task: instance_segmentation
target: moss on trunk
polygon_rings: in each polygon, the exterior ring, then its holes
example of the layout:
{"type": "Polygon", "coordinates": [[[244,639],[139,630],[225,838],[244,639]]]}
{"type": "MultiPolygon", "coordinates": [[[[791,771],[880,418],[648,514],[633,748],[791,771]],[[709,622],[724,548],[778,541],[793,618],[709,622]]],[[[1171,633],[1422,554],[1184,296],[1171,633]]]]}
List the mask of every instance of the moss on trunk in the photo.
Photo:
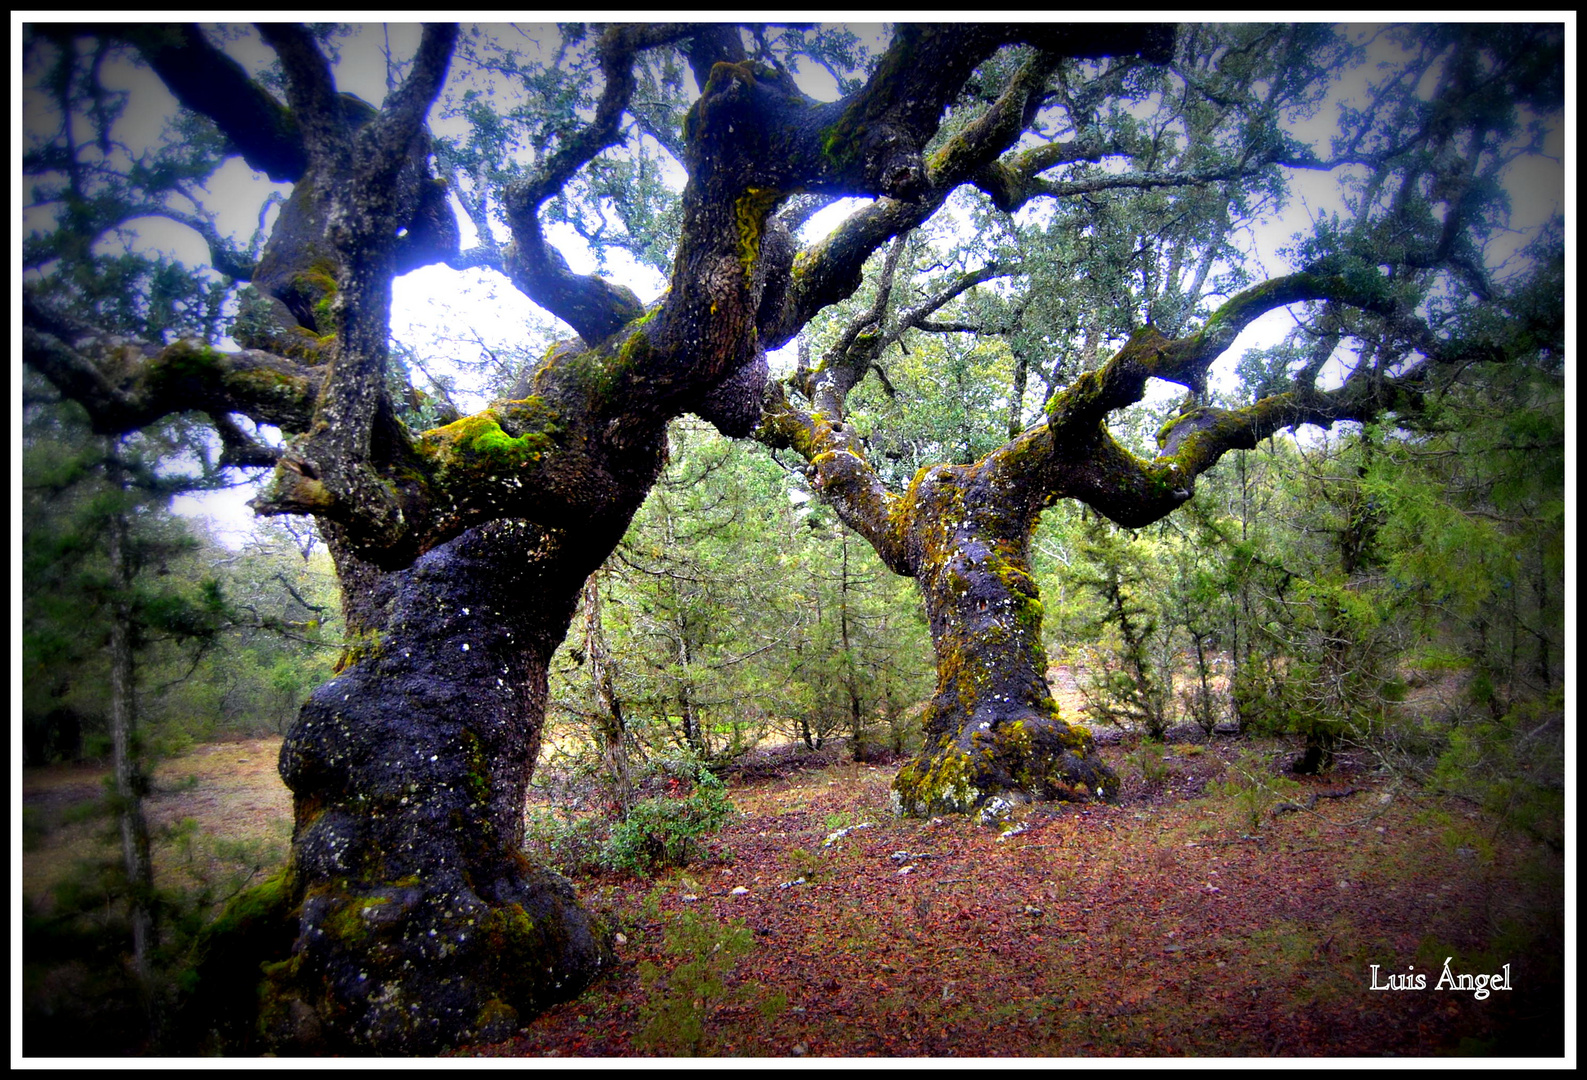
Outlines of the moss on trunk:
{"type": "Polygon", "coordinates": [[[610,964],[612,952],[567,881],[529,862],[521,853],[523,799],[538,747],[545,706],[547,659],[566,628],[593,549],[520,522],[498,522],[436,549],[400,575],[375,646],[314,693],[282,748],[281,773],[294,794],[295,815],[290,885],[280,906],[295,923],[290,950],[267,965],[259,991],[258,1027],[265,1045],[286,1053],[428,1053],[472,1039],[503,1036],[552,1003],[574,995],[610,964]]]}
{"type": "Polygon", "coordinates": [[[1112,799],[1119,781],[1095,754],[1090,735],[1064,721],[1045,679],[1046,659],[1041,640],[1042,607],[1029,564],[1028,540],[1036,519],[1021,491],[1005,489],[997,471],[984,464],[964,467],[940,466],[920,476],[910,490],[907,514],[917,582],[925,602],[937,659],[937,686],[924,720],[925,743],[919,756],[901,770],[894,784],[895,805],[902,813],[973,812],[995,799],[1007,804],[1032,799],[1112,799]]]}

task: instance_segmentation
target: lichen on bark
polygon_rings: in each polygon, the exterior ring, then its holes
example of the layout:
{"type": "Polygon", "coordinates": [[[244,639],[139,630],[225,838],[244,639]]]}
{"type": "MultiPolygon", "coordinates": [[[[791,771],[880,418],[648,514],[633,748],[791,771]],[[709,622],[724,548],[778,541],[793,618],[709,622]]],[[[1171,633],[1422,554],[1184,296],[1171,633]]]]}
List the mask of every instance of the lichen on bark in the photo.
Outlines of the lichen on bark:
{"type": "Polygon", "coordinates": [[[1042,437],[1035,433],[970,466],[940,465],[921,469],[903,494],[886,493],[842,419],[801,412],[783,401],[769,412],[758,436],[770,445],[791,447],[809,460],[815,486],[849,525],[866,538],[895,572],[914,578],[925,607],[936,657],[937,685],[923,718],[923,749],[896,776],[893,789],[896,809],[907,814],[968,813],[996,798],[1006,803],[1034,799],[1112,799],[1118,791],[1118,780],[1098,756],[1088,733],[1064,720],[1047,684],[1039,592],[1029,564],[1029,538],[1046,500],[1030,461],[1041,458],[1042,437]]]}
{"type": "Polygon", "coordinates": [[[937,466],[911,486],[907,512],[916,581],[925,605],[937,658],[938,684],[923,720],[924,745],[920,754],[899,772],[893,787],[897,807],[906,813],[971,812],[995,797],[1007,802],[1034,799],[1112,799],[1119,781],[1096,755],[1089,733],[1064,721],[1048,686],[1039,593],[1029,565],[1029,537],[1036,520],[1031,499],[1007,488],[991,460],[967,467],[937,466]]]}
{"type": "Polygon", "coordinates": [[[264,985],[266,1039],[280,1052],[429,1052],[479,1033],[480,1016],[499,1027],[509,1013],[523,1019],[578,991],[612,962],[609,946],[568,883],[522,856],[522,805],[544,718],[548,658],[567,626],[590,553],[524,522],[505,521],[466,533],[399,574],[378,645],[315,692],[281,749],[281,773],[294,795],[293,873],[298,924],[288,963],[271,970],[264,985]]]}
{"type": "MultiPolygon", "coordinates": [[[[221,75],[227,98],[207,109],[226,134],[295,187],[252,274],[257,297],[237,339],[260,353],[244,362],[184,346],[88,377],[61,337],[34,328],[28,357],[95,405],[96,425],[121,430],[193,405],[279,424],[290,436],[260,510],[315,513],[336,562],[355,650],[306,705],[282,748],[281,771],[295,798],[291,870],[237,902],[215,940],[214,957],[242,968],[268,1046],[279,1052],[425,1053],[466,1040],[499,1037],[609,966],[601,932],[565,883],[522,859],[521,810],[544,716],[546,666],[586,577],[614,547],[664,461],[666,423],[692,410],[730,434],[749,433],[763,418],[767,350],[788,341],[821,307],[854,291],[869,253],[934,212],[952,190],[1012,145],[1052,63],[1090,47],[1080,32],[1030,62],[988,113],[922,156],[973,69],[1002,44],[1032,39],[1031,27],[902,27],[867,84],[835,103],[808,100],[784,72],[747,60],[714,29],[669,25],[605,27],[592,47],[604,81],[590,124],[566,134],[502,199],[513,238],[498,261],[519,288],[581,337],[552,351],[507,398],[476,416],[414,434],[397,421],[388,385],[391,278],[422,256],[444,259],[457,248],[444,190],[431,175],[423,120],[444,75],[456,28],[426,27],[409,73],[378,109],[336,94],[331,66],[308,29],[269,24],[259,31],[282,59],[286,104],[214,56],[195,27],[145,50],[165,73],[196,56],[221,75]],[[639,50],[691,39],[690,62],[710,74],[684,134],[688,180],[670,290],[647,310],[629,289],[572,270],[544,238],[538,209],[621,134],[639,50]],[[776,208],[795,190],[875,197],[873,207],[799,261],[776,208]],[[252,131],[226,129],[241,108],[259,121],[252,131]]],[[[1039,606],[1025,548],[1041,484],[1009,470],[1013,455],[971,469],[927,471],[905,497],[883,491],[839,412],[767,425],[812,462],[819,482],[892,567],[921,581],[940,662],[926,754],[913,770],[912,808],[973,806],[993,789],[1048,797],[1110,789],[1085,737],[1062,721],[1043,682],[1039,606]]],[[[1132,51],[1150,34],[1113,30],[1107,47],[1132,51]]],[[[172,75],[197,108],[206,109],[192,82],[172,75]]]]}

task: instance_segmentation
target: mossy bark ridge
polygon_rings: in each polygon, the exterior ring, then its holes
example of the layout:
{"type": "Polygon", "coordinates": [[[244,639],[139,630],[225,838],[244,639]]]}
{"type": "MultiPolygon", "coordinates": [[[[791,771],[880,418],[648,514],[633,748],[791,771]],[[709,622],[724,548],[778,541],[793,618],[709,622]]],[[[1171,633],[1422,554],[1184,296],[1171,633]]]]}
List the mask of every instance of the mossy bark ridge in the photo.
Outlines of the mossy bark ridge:
{"type": "Polygon", "coordinates": [[[910,560],[928,616],[937,662],[938,684],[923,721],[924,744],[919,755],[899,772],[893,787],[897,808],[913,815],[977,810],[993,800],[1113,798],[1119,781],[1095,753],[1090,735],[1063,720],[1045,677],[1046,659],[1041,639],[1042,608],[1029,563],[1029,537],[1037,518],[1027,502],[1005,489],[995,468],[938,466],[919,476],[909,492],[910,560]]]}
{"type": "MultiPolygon", "coordinates": [[[[787,330],[811,312],[788,314],[793,245],[775,210],[792,190],[905,198],[919,193],[923,148],[963,77],[1011,33],[988,28],[964,37],[943,29],[908,29],[869,85],[840,103],[810,102],[780,73],[749,62],[709,28],[609,27],[599,43],[605,84],[595,123],[507,192],[512,238],[503,266],[518,287],[581,334],[553,351],[490,411],[417,435],[404,431],[385,396],[389,277],[406,262],[393,226],[435,208],[420,117],[438,82],[453,34],[430,27],[407,83],[377,111],[336,95],[324,58],[304,31],[274,26],[264,32],[282,59],[288,90],[294,192],[253,274],[258,307],[243,333],[253,353],[176,369],[192,350],[144,350],[108,378],[65,330],[36,319],[31,358],[104,400],[95,417],[110,429],[192,406],[176,389],[203,385],[215,415],[271,413],[292,438],[283,452],[255,445],[238,450],[278,464],[259,511],[314,513],[336,558],[354,645],[337,677],[314,694],[282,749],[281,771],[295,795],[293,861],[267,908],[292,920],[291,935],[262,934],[254,917],[214,935],[213,956],[237,956],[229,944],[269,942],[258,1030],[279,1051],[416,1052],[502,1035],[552,1001],[576,993],[608,960],[598,933],[567,886],[520,856],[522,800],[544,716],[546,658],[564,634],[581,583],[615,544],[663,464],[667,420],[692,409],[733,434],[758,423],[766,375],[762,333],[787,330]],[[684,228],[671,290],[647,312],[626,290],[571,272],[540,232],[538,207],[617,134],[637,50],[690,36],[690,55],[709,75],[685,132],[684,228]]],[[[201,35],[183,33],[176,46],[210,63],[201,35]]]]}
{"type": "Polygon", "coordinates": [[[547,1005],[575,994],[612,961],[609,947],[567,882],[521,855],[525,788],[533,767],[546,703],[547,664],[574,611],[565,584],[591,570],[588,551],[570,551],[561,538],[524,522],[502,521],[470,531],[403,570],[381,630],[371,634],[362,656],[314,693],[282,748],[281,773],[294,795],[293,873],[299,905],[297,931],[289,956],[268,975],[262,1024],[279,1051],[427,1053],[460,1040],[502,1038],[547,1005]]]}

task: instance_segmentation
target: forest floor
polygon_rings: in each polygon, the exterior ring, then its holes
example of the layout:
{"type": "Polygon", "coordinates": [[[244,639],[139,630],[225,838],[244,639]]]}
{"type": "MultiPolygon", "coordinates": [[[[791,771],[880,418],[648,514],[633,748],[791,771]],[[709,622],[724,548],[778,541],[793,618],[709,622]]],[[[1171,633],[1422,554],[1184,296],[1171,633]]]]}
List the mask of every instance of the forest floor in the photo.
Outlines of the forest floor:
{"type": "MultiPolygon", "coordinates": [[[[268,737],[201,744],[184,755],[162,762],[154,771],[145,810],[154,840],[152,848],[156,884],[165,889],[192,889],[204,883],[223,896],[264,875],[286,860],[291,836],[291,795],[276,772],[281,738],[268,737]]],[[[120,851],[111,821],[103,814],[107,766],[91,763],[51,765],[22,771],[23,894],[36,909],[49,907],[51,889],[83,871],[83,864],[120,851]]]]}
{"type": "MultiPolygon", "coordinates": [[[[619,935],[617,971],[501,1044],[463,1049],[467,1055],[595,1057],[713,1055],[750,1057],[981,1056],[1558,1056],[1564,1049],[1563,859],[1466,803],[1427,795],[1347,754],[1328,778],[1283,781],[1278,765],[1294,748],[1245,740],[1185,741],[1152,755],[1119,743],[1101,749],[1125,781],[1118,805],[1036,804],[990,827],[965,818],[899,819],[887,807],[892,767],[833,760],[810,769],[767,767],[729,786],[737,814],[692,865],[645,879],[607,873],[578,876],[580,892],[619,935]],[[1509,987],[1478,1001],[1474,992],[1437,988],[1447,957],[1452,975],[1510,971],[1509,987]],[[1426,990],[1374,991],[1394,977],[1425,974],[1426,990]]],[[[212,879],[227,868],[240,879],[284,846],[290,800],[273,773],[277,739],[211,745],[161,766],[149,811],[158,824],[194,819],[158,847],[157,868],[212,879]]],[[[24,775],[24,807],[32,807],[33,837],[24,858],[24,891],[36,898],[104,825],[72,820],[71,807],[98,794],[97,772],[56,768],[24,775]]]]}

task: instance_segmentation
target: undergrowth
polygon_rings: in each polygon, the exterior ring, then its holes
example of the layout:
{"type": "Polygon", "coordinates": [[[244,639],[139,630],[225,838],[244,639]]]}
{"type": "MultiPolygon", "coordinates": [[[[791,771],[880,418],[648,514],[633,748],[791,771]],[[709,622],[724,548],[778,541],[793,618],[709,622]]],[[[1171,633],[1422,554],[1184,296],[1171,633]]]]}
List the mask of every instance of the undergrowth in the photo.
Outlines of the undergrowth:
{"type": "MultiPolygon", "coordinates": [[[[745,988],[737,988],[740,995],[730,995],[725,979],[754,945],[754,936],[741,917],[723,924],[703,912],[687,910],[664,920],[662,952],[669,962],[666,967],[646,960],[638,966],[638,975],[646,994],[638,1010],[642,1026],[636,1042],[646,1049],[667,1056],[699,1056],[706,1051],[707,1021],[712,1009],[730,996],[741,996],[745,988]]],[[[657,895],[653,892],[646,900],[644,911],[651,921],[661,920],[657,895]]],[[[778,994],[766,1004],[775,1013],[778,997],[785,1006],[787,998],[778,994]]]]}
{"type": "Polygon", "coordinates": [[[653,763],[642,785],[658,792],[636,801],[624,816],[610,822],[596,815],[580,815],[551,809],[531,811],[526,820],[526,848],[554,868],[568,874],[596,871],[613,871],[645,876],[670,867],[685,867],[704,854],[703,839],[721,828],[735,813],[724,782],[701,763],[685,760],[653,763]]]}
{"type": "Polygon", "coordinates": [[[1292,779],[1275,775],[1262,755],[1249,750],[1242,750],[1237,761],[1228,765],[1228,771],[1233,774],[1229,779],[1208,784],[1208,792],[1228,798],[1236,824],[1249,832],[1255,832],[1261,827],[1264,817],[1277,805],[1288,798],[1300,789],[1300,785],[1292,779]]]}

